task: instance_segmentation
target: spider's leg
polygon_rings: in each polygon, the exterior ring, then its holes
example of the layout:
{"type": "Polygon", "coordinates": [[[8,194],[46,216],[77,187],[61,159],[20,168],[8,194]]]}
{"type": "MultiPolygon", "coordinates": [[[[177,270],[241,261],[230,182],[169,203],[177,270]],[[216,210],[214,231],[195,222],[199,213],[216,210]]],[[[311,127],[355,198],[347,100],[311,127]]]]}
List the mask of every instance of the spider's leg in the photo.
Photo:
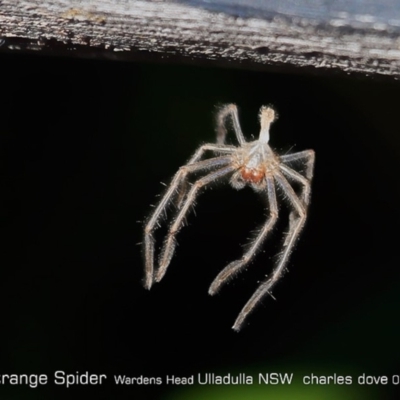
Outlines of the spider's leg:
{"type": "Polygon", "coordinates": [[[246,266],[259,249],[260,247],[275,224],[278,217],[278,209],[276,195],[275,184],[272,177],[266,177],[267,187],[267,193],[269,205],[269,217],[259,234],[251,246],[242,257],[241,259],[232,262],[221,271],[212,283],[209,289],[209,294],[214,295],[229,278],[236,274],[246,266]]]}
{"type": "MultiPolygon", "coordinates": [[[[310,183],[312,179],[315,159],[315,152],[312,150],[307,150],[300,152],[291,154],[280,157],[281,161],[289,163],[297,161],[305,161],[306,167],[305,173],[305,177],[292,169],[286,165],[282,164],[280,166],[282,172],[288,177],[300,183],[302,186],[300,194],[300,198],[303,202],[305,207],[307,207],[310,201],[311,189],[310,183]]],[[[295,213],[291,212],[289,216],[289,229],[293,225],[295,218],[295,213]]]]}
{"type": "Polygon", "coordinates": [[[228,104],[219,110],[216,118],[217,122],[217,144],[224,144],[226,139],[227,131],[225,122],[227,117],[230,116],[232,120],[234,130],[237,138],[240,145],[246,143],[240,124],[238,114],[237,106],[234,104],[228,104]]]}
{"type": "Polygon", "coordinates": [[[284,244],[284,249],[274,270],[271,277],[270,277],[261,284],[242,310],[236,320],[232,328],[237,331],[239,331],[245,319],[254,308],[259,301],[265,296],[280,278],[288,261],[291,252],[305,222],[307,214],[303,203],[297,196],[293,189],[285,178],[280,172],[275,172],[275,179],[277,183],[285,193],[286,197],[289,201],[291,205],[295,210],[297,217],[292,226],[291,226],[284,244]]]}
{"type": "MultiPolygon", "coordinates": [[[[148,221],[145,228],[144,233],[145,272],[144,286],[148,289],[152,286],[154,271],[154,251],[155,243],[154,232],[157,228],[165,210],[175,196],[178,189],[182,181],[186,179],[187,174],[194,172],[218,167],[230,163],[230,156],[223,156],[201,161],[194,162],[188,165],[182,166],[175,175],[167,190],[148,221]]],[[[208,145],[202,146],[202,147],[208,149],[208,145]]],[[[201,147],[198,152],[200,154],[201,147]]]]}
{"type": "MultiPolygon", "coordinates": [[[[183,221],[187,213],[194,201],[200,188],[222,177],[235,170],[235,166],[229,165],[210,173],[199,179],[194,183],[177,215],[173,221],[166,237],[161,255],[158,269],[156,273],[155,279],[157,282],[161,280],[165,273],[174,253],[176,245],[176,240],[175,238],[182,226],[183,221]]],[[[231,160],[227,157],[221,157],[222,160],[224,158],[228,161],[224,163],[220,163],[220,165],[224,165],[230,164],[231,160]]]]}
{"type": "Polygon", "coordinates": [[[236,147],[234,146],[222,144],[205,144],[201,146],[198,149],[190,159],[186,165],[190,165],[200,160],[206,151],[211,151],[220,155],[225,154],[230,154],[236,150],[236,147]]]}
{"type": "MultiPolygon", "coordinates": [[[[292,180],[300,183],[302,187],[301,188],[299,196],[300,200],[303,202],[304,208],[308,207],[310,201],[311,191],[311,184],[310,180],[305,177],[282,163],[279,167],[282,172],[283,172],[285,176],[292,180]]],[[[296,220],[296,212],[292,211],[289,215],[289,232],[296,220]]],[[[287,236],[283,246],[287,246],[287,240],[290,238],[287,236]]]]}
{"type": "Polygon", "coordinates": [[[285,176],[294,181],[296,181],[300,183],[302,187],[300,193],[299,197],[303,203],[305,207],[307,207],[310,201],[311,190],[311,186],[310,179],[305,178],[305,177],[296,171],[286,165],[280,163],[279,167],[285,176]]]}
{"type": "Polygon", "coordinates": [[[314,165],[315,161],[315,154],[314,150],[306,150],[299,152],[280,156],[280,160],[285,163],[289,163],[304,160],[306,165],[305,176],[307,179],[311,180],[313,176],[314,165]]]}
{"type": "MultiPolygon", "coordinates": [[[[207,144],[200,147],[194,154],[188,162],[187,165],[193,164],[199,161],[203,156],[206,151],[211,151],[220,155],[227,154],[231,154],[236,148],[235,146],[212,144],[207,144]]],[[[181,181],[176,190],[177,198],[175,203],[178,209],[180,209],[187,194],[189,190],[190,186],[186,175],[181,181]]]]}

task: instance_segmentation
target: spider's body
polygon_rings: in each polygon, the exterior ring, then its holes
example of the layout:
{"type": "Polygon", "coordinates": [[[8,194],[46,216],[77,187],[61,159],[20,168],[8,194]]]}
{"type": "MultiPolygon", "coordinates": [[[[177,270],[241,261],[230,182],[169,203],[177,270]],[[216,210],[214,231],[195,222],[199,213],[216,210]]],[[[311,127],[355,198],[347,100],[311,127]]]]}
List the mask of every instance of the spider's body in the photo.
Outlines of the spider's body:
{"type": "Polygon", "coordinates": [[[246,142],[240,127],[236,106],[230,103],[219,111],[217,123],[217,143],[203,145],[197,150],[188,163],[179,169],[159,204],[146,224],[144,238],[145,266],[145,285],[149,290],[154,281],[160,281],[168,268],[176,247],[176,235],[182,227],[186,216],[197,196],[200,189],[210,183],[224,177],[230,177],[230,184],[238,190],[248,184],[256,191],[265,195],[269,204],[269,215],[258,235],[241,258],[228,264],[218,275],[210,286],[209,292],[212,296],[232,277],[245,268],[261,246],[278,219],[278,209],[276,191],[277,185],[284,194],[284,198],[292,209],[289,216],[289,229],[283,244],[283,249],[273,273],[258,288],[242,310],[235,322],[233,329],[239,330],[245,319],[259,301],[267,294],[282,275],[294,245],[304,225],[310,198],[314,159],[314,151],[310,150],[279,156],[269,146],[269,128],[275,117],[274,109],[263,106],[260,111],[260,120],[261,128],[258,141],[246,142]],[[154,231],[158,226],[165,210],[171,202],[178,199],[178,209],[175,217],[172,221],[160,255],[158,269],[154,271],[154,262],[155,244],[154,231]],[[226,133],[225,122],[227,117],[231,117],[238,142],[238,147],[225,144],[226,133]],[[205,175],[194,182],[191,186],[187,185],[189,174],[206,171],[205,175]],[[297,172],[287,164],[302,163],[304,170],[304,174],[297,172]],[[297,194],[288,181],[299,183],[301,188],[297,194]],[[201,160],[206,151],[215,153],[215,157],[201,160]]]}
{"type": "Polygon", "coordinates": [[[231,179],[232,186],[237,189],[243,188],[246,184],[250,184],[254,190],[259,191],[265,189],[266,185],[265,177],[273,172],[279,166],[279,161],[270,147],[267,143],[263,143],[258,140],[253,142],[247,143],[242,148],[238,148],[236,152],[232,154],[233,162],[238,169],[231,179]]]}

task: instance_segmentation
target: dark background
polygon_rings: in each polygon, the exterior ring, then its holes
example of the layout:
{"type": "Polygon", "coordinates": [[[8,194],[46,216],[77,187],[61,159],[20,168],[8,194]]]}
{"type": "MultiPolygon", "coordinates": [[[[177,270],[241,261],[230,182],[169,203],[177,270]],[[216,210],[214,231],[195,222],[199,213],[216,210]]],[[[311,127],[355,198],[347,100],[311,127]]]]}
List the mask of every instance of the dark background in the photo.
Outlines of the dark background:
{"type": "Polygon", "coordinates": [[[394,386],[303,386],[303,375],[352,375],[354,383],[361,373],[377,376],[399,374],[399,342],[400,270],[398,260],[400,135],[398,81],[298,70],[258,71],[165,64],[141,64],[1,54],[0,155],[1,192],[0,311],[1,325],[0,374],[46,373],[51,377],[58,370],[108,374],[108,385],[67,389],[50,385],[40,389],[2,385],[0,390],[7,399],[66,398],[84,390],[97,398],[244,398],[336,398],[349,399],[388,398],[396,391],[394,386]],[[164,188],[159,182],[167,182],[200,144],[215,141],[214,117],[218,104],[237,103],[245,136],[258,135],[257,113],[262,104],[273,104],[280,116],[271,129],[271,146],[280,152],[314,149],[317,153],[309,220],[289,264],[289,271],[273,292],[277,300],[265,298],[238,334],[230,329],[236,317],[263,277],[271,271],[287,222],[287,209],[282,202],[282,221],[250,267],[212,298],[206,292],[215,275],[229,262],[241,256],[243,248],[266,218],[265,202],[249,188],[237,192],[225,183],[203,193],[178,238],[179,246],[164,280],[147,292],[142,286],[143,264],[141,247],[143,224],[164,188]],[[112,375],[159,377],[174,375],[187,376],[207,372],[222,374],[284,372],[296,374],[292,386],[115,386],[112,375]]]}

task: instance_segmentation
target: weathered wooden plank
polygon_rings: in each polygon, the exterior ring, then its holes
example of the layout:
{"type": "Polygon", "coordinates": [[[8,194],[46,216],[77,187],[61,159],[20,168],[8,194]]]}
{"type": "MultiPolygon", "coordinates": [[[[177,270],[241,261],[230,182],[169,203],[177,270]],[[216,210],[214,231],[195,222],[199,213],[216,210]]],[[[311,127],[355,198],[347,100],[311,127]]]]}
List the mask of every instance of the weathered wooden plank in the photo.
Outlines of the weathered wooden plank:
{"type": "Polygon", "coordinates": [[[80,56],[112,57],[119,59],[134,59],[153,56],[159,59],[182,57],[189,60],[228,62],[234,65],[246,64],[262,68],[275,65],[319,68],[373,74],[391,75],[397,78],[400,74],[400,16],[390,0],[380,2],[380,8],[367,1],[364,14],[361,8],[355,6],[361,2],[324,2],[324,8],[315,0],[269,2],[235,0],[195,1],[173,2],[124,0],[116,2],[112,0],[86,0],[78,1],[56,0],[29,1],[1,0],[0,5],[0,51],[55,51],[80,56]]]}

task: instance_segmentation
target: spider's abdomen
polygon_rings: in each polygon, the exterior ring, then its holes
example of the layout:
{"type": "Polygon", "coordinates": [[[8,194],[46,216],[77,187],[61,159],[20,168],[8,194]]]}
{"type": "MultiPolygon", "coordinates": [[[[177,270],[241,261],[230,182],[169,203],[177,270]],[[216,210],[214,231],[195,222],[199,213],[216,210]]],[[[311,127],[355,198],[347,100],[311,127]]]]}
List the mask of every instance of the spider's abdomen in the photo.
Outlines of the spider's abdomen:
{"type": "Polygon", "coordinates": [[[242,167],[240,173],[243,180],[250,183],[259,184],[262,182],[265,177],[265,170],[257,168],[251,168],[244,166],[246,167],[242,167]]]}

